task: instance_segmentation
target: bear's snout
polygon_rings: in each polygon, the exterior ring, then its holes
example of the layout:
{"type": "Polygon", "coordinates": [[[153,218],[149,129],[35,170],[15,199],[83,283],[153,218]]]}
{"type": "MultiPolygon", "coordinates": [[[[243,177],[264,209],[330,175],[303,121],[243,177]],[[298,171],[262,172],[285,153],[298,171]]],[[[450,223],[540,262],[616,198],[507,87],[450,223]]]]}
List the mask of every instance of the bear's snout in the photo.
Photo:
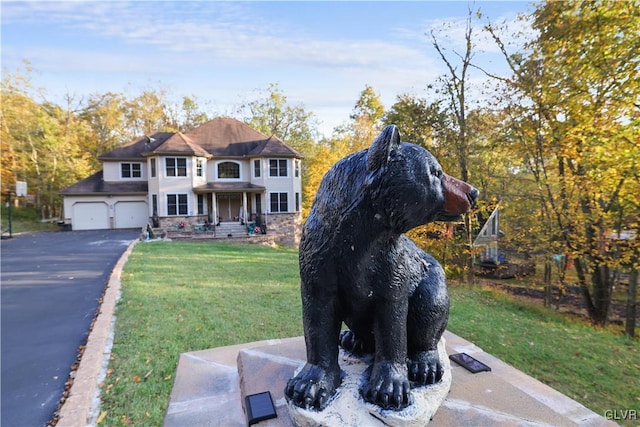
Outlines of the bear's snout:
{"type": "Polygon", "coordinates": [[[456,217],[467,212],[474,206],[480,192],[474,187],[463,181],[443,173],[443,185],[445,200],[443,211],[446,216],[456,217]]]}

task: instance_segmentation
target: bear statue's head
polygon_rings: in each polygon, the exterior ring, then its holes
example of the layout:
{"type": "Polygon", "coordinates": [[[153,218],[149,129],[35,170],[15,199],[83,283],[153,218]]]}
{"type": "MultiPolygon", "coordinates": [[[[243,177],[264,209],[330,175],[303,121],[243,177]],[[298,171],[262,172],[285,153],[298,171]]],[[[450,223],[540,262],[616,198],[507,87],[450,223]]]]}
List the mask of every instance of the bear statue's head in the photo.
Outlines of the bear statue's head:
{"type": "Polygon", "coordinates": [[[396,126],[390,125],[385,128],[368,149],[367,156],[367,167],[371,175],[370,184],[372,202],[376,210],[390,226],[399,232],[405,232],[417,226],[436,221],[450,221],[458,219],[461,215],[469,211],[474,204],[479,194],[477,189],[465,182],[445,174],[436,158],[427,150],[417,145],[401,142],[399,131],[396,126]]]}

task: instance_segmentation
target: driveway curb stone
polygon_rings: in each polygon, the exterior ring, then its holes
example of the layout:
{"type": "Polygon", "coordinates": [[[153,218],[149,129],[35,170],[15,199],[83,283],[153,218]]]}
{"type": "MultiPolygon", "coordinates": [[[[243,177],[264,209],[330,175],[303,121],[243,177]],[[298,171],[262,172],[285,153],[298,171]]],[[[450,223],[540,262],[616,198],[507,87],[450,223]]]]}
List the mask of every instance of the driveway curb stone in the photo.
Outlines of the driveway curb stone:
{"type": "Polygon", "coordinates": [[[87,343],[67,399],[61,407],[57,427],[69,427],[94,426],[99,415],[100,393],[100,384],[105,378],[113,341],[115,325],[115,308],[120,296],[120,280],[123,268],[133,248],[140,241],[136,239],[129,245],[112,270],[96,320],[88,338],[87,343]]]}

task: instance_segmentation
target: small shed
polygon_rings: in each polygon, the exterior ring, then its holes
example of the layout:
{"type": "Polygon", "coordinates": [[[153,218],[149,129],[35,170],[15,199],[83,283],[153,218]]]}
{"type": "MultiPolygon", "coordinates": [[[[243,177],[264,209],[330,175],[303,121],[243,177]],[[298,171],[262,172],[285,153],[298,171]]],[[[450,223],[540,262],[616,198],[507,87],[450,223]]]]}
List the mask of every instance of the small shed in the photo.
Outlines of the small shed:
{"type": "Polygon", "coordinates": [[[501,232],[500,229],[500,209],[498,205],[493,211],[481,229],[473,243],[473,247],[482,248],[482,252],[480,254],[480,263],[490,263],[497,264],[504,261],[500,255],[498,244],[501,232]]]}

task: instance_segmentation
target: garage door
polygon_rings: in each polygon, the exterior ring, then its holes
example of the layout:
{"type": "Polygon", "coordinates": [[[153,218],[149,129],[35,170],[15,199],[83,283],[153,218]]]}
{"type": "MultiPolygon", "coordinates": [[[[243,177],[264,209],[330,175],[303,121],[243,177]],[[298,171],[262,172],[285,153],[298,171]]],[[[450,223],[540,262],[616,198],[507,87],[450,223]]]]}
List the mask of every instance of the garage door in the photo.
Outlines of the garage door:
{"type": "Polygon", "coordinates": [[[73,205],[72,226],[73,230],[82,230],[105,229],[109,229],[108,208],[105,203],[97,202],[88,202],[86,203],[77,203],[73,205]]]}
{"type": "Polygon", "coordinates": [[[147,203],[142,201],[135,202],[117,202],[115,205],[115,228],[139,228],[145,226],[149,221],[148,207],[147,203]]]}

